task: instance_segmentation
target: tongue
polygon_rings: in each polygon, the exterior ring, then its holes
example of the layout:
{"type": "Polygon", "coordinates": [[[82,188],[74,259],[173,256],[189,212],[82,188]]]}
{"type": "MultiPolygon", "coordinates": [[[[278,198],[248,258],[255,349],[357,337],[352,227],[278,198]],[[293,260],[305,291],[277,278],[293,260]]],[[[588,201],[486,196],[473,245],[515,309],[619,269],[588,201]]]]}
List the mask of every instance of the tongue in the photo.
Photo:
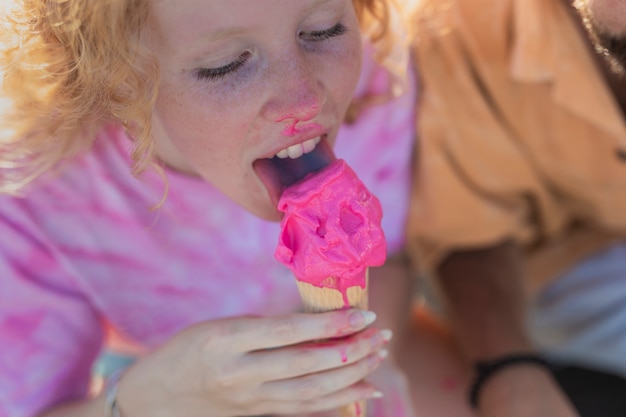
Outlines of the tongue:
{"type": "Polygon", "coordinates": [[[295,159],[287,158],[283,159],[276,157],[269,159],[256,160],[255,165],[255,170],[266,187],[274,204],[276,205],[284,189],[295,184],[310,174],[321,170],[336,160],[334,153],[326,141],[322,140],[314,150],[295,159]]]}
{"type": "Polygon", "coordinates": [[[309,174],[319,171],[330,164],[333,161],[317,149],[304,155],[296,159],[287,158],[283,159],[275,157],[269,160],[272,167],[278,174],[278,179],[282,189],[289,187],[302,179],[309,174]]]}

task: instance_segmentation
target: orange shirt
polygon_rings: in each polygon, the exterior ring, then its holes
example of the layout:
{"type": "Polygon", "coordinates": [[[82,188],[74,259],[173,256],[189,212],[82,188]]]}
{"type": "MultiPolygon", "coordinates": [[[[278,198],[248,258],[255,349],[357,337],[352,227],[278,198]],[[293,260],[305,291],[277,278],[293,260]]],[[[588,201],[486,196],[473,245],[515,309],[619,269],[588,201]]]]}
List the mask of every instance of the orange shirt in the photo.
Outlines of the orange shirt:
{"type": "Polygon", "coordinates": [[[619,149],[626,150],[626,126],[622,112],[608,87],[583,35],[563,0],[422,0],[415,22],[415,59],[423,87],[418,118],[420,140],[409,226],[409,244],[422,269],[432,272],[450,251],[490,246],[508,238],[517,239],[527,249],[530,277],[538,286],[589,253],[626,236],[626,162],[615,155],[619,149]]]}

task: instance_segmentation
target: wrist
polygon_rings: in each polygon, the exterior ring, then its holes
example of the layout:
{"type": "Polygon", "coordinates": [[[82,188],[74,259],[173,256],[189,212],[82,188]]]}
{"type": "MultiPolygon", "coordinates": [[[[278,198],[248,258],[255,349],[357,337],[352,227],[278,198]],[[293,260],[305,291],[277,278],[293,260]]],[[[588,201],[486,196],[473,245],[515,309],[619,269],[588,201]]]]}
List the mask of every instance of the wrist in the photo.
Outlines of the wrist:
{"type": "Polygon", "coordinates": [[[122,377],[123,373],[121,370],[115,372],[106,380],[103,393],[104,403],[104,417],[122,417],[118,401],[118,391],[119,383],[122,377]]]}
{"type": "MultiPolygon", "coordinates": [[[[526,352],[510,353],[488,361],[479,361],[475,363],[475,371],[474,378],[470,386],[469,395],[468,400],[473,409],[478,409],[483,392],[487,386],[495,386],[498,381],[501,383],[513,379],[514,382],[524,384],[523,378],[519,378],[524,375],[530,375],[531,384],[538,372],[551,375],[552,371],[550,364],[542,357],[536,353],[526,352]]],[[[511,391],[508,383],[501,395],[511,391]]]]}

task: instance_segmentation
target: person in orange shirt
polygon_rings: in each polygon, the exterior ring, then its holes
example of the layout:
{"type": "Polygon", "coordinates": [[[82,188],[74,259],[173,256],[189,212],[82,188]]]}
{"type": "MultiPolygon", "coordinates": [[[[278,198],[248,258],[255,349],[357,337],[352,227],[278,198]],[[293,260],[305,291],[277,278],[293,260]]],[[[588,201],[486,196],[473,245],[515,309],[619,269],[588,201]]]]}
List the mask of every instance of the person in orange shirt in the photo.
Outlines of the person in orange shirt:
{"type": "MultiPolygon", "coordinates": [[[[610,371],[622,385],[626,376],[626,110],[626,1],[608,0],[421,0],[415,19],[415,57],[423,87],[418,120],[419,142],[409,223],[409,237],[413,259],[441,298],[447,321],[466,358],[476,366],[474,381],[469,384],[470,400],[481,416],[548,416],[569,417],[584,414],[581,397],[569,394],[558,377],[562,364],[574,364],[601,372],[610,371]]],[[[597,401],[594,416],[626,415],[622,403],[613,414],[601,412],[597,401]]]]}

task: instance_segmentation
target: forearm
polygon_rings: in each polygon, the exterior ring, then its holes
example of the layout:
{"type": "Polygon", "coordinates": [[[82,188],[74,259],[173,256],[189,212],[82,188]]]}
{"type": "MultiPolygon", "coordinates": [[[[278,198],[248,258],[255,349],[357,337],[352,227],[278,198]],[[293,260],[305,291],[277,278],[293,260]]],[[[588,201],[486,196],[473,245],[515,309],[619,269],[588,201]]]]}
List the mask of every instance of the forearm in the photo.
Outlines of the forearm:
{"type": "Polygon", "coordinates": [[[104,396],[100,395],[94,399],[68,402],[53,408],[39,415],[39,417],[105,417],[105,403],[104,396]]]}
{"type": "Polygon", "coordinates": [[[521,252],[517,244],[509,242],[488,249],[459,252],[453,254],[441,265],[438,276],[441,290],[445,301],[452,329],[469,360],[488,359],[512,352],[527,351],[532,348],[526,329],[526,303],[524,285],[524,276],[521,252]]]}
{"type": "Polygon", "coordinates": [[[414,288],[414,282],[406,258],[403,254],[396,254],[388,259],[385,265],[379,268],[370,269],[369,289],[370,301],[370,310],[375,311],[378,316],[375,326],[382,329],[390,329],[395,333],[391,343],[391,349],[400,342],[403,334],[408,327],[411,316],[410,311],[414,288]]]}

